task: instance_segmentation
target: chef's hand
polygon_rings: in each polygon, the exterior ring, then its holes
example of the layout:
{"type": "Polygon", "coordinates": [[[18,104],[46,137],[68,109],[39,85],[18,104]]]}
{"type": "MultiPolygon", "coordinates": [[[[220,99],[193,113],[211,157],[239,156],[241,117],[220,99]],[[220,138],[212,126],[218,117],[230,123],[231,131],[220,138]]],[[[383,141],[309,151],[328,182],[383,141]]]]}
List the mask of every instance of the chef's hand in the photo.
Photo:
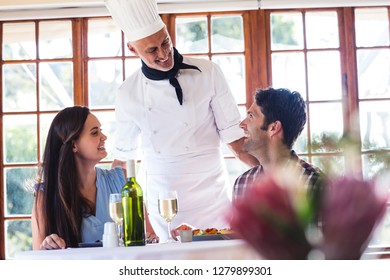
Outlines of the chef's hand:
{"type": "Polygon", "coordinates": [[[40,246],[41,251],[42,250],[61,249],[65,249],[66,247],[65,241],[60,237],[56,234],[51,234],[44,239],[40,246]]]}
{"type": "Polygon", "coordinates": [[[177,231],[182,230],[192,230],[196,229],[196,228],[186,223],[182,223],[182,224],[175,228],[171,230],[171,234],[174,240],[178,241],[177,237],[179,236],[179,232],[177,231]]]}
{"type": "Polygon", "coordinates": [[[114,160],[112,163],[111,168],[113,168],[117,166],[121,166],[122,168],[122,169],[126,170],[126,161],[122,161],[115,159],[114,160]]]}

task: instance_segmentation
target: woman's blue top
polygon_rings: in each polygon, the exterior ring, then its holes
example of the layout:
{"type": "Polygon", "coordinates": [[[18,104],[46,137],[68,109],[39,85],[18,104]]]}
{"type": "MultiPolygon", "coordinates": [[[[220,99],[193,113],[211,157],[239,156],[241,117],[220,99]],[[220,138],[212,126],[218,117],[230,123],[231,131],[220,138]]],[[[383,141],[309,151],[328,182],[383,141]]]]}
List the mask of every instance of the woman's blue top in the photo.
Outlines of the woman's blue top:
{"type": "MultiPolygon", "coordinates": [[[[98,240],[102,240],[104,229],[104,224],[107,222],[113,222],[109,214],[109,198],[111,193],[121,193],[123,187],[126,182],[122,168],[118,166],[111,169],[106,169],[96,168],[96,172],[97,176],[96,181],[96,186],[97,190],[96,197],[96,205],[95,207],[96,211],[95,216],[92,215],[84,217],[82,221],[81,233],[82,237],[82,242],[94,242],[98,240]]],[[[35,192],[38,188],[43,192],[43,184],[39,184],[34,186],[35,192]]]]}
{"type": "Polygon", "coordinates": [[[107,170],[107,169],[96,168],[97,177],[96,182],[97,191],[96,198],[96,211],[95,216],[91,215],[83,218],[81,231],[82,233],[82,242],[94,242],[98,240],[102,240],[102,238],[104,231],[104,224],[107,222],[113,222],[109,214],[109,197],[111,193],[121,193],[122,188],[126,181],[123,172],[122,168],[119,166],[112,169],[107,170]]]}

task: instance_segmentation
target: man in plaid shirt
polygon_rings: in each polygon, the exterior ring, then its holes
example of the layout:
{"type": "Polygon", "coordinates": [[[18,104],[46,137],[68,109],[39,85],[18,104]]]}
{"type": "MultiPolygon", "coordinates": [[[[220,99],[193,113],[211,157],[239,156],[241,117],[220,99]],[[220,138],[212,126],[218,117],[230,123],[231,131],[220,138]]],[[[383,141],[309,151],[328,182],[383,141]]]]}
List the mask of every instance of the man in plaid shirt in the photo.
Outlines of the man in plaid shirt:
{"type": "Polygon", "coordinates": [[[236,179],[233,189],[233,200],[243,196],[246,190],[253,182],[257,178],[262,174],[280,166],[280,164],[291,162],[296,162],[307,184],[310,194],[315,196],[321,192],[314,191],[321,188],[324,178],[323,173],[318,168],[311,165],[298,157],[292,148],[294,143],[302,131],[306,122],[306,105],[300,94],[295,91],[292,92],[287,89],[280,88],[280,89],[269,88],[267,89],[258,89],[255,96],[255,101],[248,110],[246,118],[240,123],[240,127],[244,130],[246,139],[243,148],[247,152],[253,155],[261,163],[245,172],[236,179]]]}

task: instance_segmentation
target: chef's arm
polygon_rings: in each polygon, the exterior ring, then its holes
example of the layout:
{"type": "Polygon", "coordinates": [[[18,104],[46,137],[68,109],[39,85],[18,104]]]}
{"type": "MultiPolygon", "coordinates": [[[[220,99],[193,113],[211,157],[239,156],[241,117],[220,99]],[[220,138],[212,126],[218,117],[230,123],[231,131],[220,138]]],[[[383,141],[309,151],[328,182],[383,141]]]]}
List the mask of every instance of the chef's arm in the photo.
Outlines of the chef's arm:
{"type": "Polygon", "coordinates": [[[113,168],[117,166],[120,166],[124,169],[126,169],[126,163],[125,161],[121,161],[117,159],[114,159],[113,164],[112,162],[111,168],[113,168]]]}
{"type": "Polygon", "coordinates": [[[233,142],[227,144],[227,145],[233,153],[235,156],[237,158],[245,164],[249,166],[249,167],[253,167],[259,165],[259,162],[255,157],[248,153],[242,150],[242,147],[244,143],[244,137],[241,138],[233,142]]]}
{"type": "MultiPolygon", "coordinates": [[[[150,240],[152,237],[157,243],[159,242],[159,238],[156,234],[150,221],[148,212],[145,205],[144,204],[145,222],[145,228],[147,235],[148,243],[149,243],[154,240],[150,240]]],[[[153,241],[152,243],[154,243],[153,241]]]]}

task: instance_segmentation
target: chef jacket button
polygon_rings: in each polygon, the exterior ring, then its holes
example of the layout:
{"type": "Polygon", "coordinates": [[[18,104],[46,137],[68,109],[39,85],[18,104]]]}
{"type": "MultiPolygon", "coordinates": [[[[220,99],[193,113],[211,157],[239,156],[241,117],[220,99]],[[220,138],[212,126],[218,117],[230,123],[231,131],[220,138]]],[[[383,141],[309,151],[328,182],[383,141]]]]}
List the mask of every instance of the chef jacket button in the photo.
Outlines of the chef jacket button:
{"type": "Polygon", "coordinates": [[[153,109],[150,107],[147,109],[150,111],[153,109]]]}
{"type": "Polygon", "coordinates": [[[153,134],[157,134],[157,130],[153,130],[153,134]]]}
{"type": "Polygon", "coordinates": [[[188,127],[188,123],[186,122],[184,122],[184,126],[187,127],[188,127]]]}
{"type": "Polygon", "coordinates": [[[185,148],[186,151],[189,151],[189,147],[187,145],[185,148]]]}
{"type": "Polygon", "coordinates": [[[156,153],[160,154],[161,153],[158,149],[156,152],[156,153]]]}

